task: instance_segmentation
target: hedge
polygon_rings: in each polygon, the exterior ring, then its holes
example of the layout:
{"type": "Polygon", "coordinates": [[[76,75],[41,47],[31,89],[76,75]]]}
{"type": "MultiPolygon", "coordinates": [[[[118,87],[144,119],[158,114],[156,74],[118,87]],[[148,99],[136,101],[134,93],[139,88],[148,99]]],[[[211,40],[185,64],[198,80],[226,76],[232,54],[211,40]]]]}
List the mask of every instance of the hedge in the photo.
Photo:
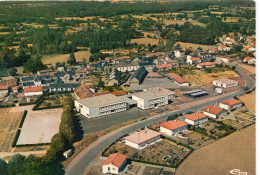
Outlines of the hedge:
{"type": "Polygon", "coordinates": [[[22,117],[21,122],[20,120],[19,128],[22,128],[22,126],[26,117],[26,116],[28,112],[29,111],[25,110],[22,117]]]}
{"type": "Polygon", "coordinates": [[[17,131],[15,135],[14,139],[12,143],[12,147],[15,147],[17,142],[20,135],[21,130],[19,129],[17,129],[17,131]]]}
{"type": "Polygon", "coordinates": [[[47,90],[47,91],[43,93],[40,97],[37,98],[35,106],[33,107],[33,111],[38,110],[38,108],[45,98],[49,93],[49,90],[47,90]]]}
{"type": "Polygon", "coordinates": [[[9,105],[0,105],[0,108],[6,108],[11,107],[15,107],[15,104],[11,104],[9,105]]]}
{"type": "Polygon", "coordinates": [[[35,104],[37,102],[31,102],[27,103],[19,103],[19,106],[23,106],[35,104]]]}

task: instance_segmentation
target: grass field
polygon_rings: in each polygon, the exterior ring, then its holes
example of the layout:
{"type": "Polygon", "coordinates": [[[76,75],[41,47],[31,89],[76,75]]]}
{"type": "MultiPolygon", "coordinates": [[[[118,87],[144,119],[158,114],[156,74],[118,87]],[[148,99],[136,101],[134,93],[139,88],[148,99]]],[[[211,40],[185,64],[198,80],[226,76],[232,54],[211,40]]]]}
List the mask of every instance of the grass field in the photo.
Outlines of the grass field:
{"type": "MultiPolygon", "coordinates": [[[[54,66],[58,62],[67,62],[68,58],[70,54],[58,54],[60,55],[52,56],[54,55],[50,56],[47,56],[42,58],[43,63],[46,64],[50,64],[54,66]]],[[[86,58],[87,63],[89,60],[90,55],[90,51],[89,50],[87,51],[79,51],[74,53],[75,55],[76,60],[79,62],[80,62],[84,59],[82,58],[86,58]]]]}
{"type": "Polygon", "coordinates": [[[9,112],[9,108],[1,108],[0,111],[0,152],[3,151],[10,151],[12,142],[17,129],[18,129],[19,123],[21,118],[23,114],[23,112],[9,112]]]}
{"type": "Polygon", "coordinates": [[[249,127],[224,138],[216,142],[193,152],[188,158],[177,170],[177,175],[225,175],[229,174],[230,170],[235,169],[239,169],[243,172],[247,172],[247,173],[252,175],[256,173],[255,170],[255,152],[256,148],[255,137],[255,124],[249,127]]]}
{"type": "Polygon", "coordinates": [[[239,66],[240,66],[250,72],[250,73],[255,75],[256,73],[256,67],[255,66],[251,66],[246,64],[239,64],[239,66]]]}
{"type": "Polygon", "coordinates": [[[137,39],[131,39],[131,43],[143,44],[148,45],[150,43],[152,45],[158,45],[158,43],[159,39],[147,38],[139,38],[137,39]]]}
{"type": "Polygon", "coordinates": [[[176,43],[176,44],[180,44],[182,48],[189,48],[190,47],[195,50],[199,47],[200,47],[205,51],[207,51],[209,49],[216,48],[216,46],[212,45],[204,45],[191,43],[177,42],[176,43]]]}
{"type": "Polygon", "coordinates": [[[256,113],[256,108],[255,110],[256,106],[256,91],[254,91],[249,94],[245,94],[239,97],[240,100],[243,101],[243,102],[246,106],[248,108],[255,113],[256,113]]]}
{"type": "Polygon", "coordinates": [[[217,79],[228,78],[234,78],[241,77],[238,74],[233,71],[229,71],[214,73],[206,73],[203,71],[197,70],[195,74],[191,75],[184,75],[184,78],[188,80],[192,85],[197,86],[205,85],[208,86],[212,86],[212,81],[217,79]]]}

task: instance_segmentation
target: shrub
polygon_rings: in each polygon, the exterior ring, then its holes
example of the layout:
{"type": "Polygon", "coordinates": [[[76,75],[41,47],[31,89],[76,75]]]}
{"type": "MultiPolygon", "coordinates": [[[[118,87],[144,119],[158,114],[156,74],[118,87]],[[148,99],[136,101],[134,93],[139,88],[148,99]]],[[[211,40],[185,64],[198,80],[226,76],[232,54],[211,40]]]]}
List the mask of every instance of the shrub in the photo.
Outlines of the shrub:
{"type": "Polygon", "coordinates": [[[22,117],[21,122],[20,120],[19,128],[22,128],[22,126],[26,117],[26,116],[28,112],[29,111],[25,110],[22,117]]]}
{"type": "Polygon", "coordinates": [[[12,147],[15,147],[17,142],[20,135],[21,130],[19,129],[18,129],[15,135],[14,139],[12,143],[12,147]]]}

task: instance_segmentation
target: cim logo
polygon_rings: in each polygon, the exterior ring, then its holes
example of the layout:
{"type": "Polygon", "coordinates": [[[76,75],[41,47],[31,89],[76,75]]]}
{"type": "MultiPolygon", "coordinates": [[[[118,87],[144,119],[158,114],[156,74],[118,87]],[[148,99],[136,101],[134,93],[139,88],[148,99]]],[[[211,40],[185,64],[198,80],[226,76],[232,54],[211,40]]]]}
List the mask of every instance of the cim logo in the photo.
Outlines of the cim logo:
{"type": "Polygon", "coordinates": [[[230,171],[230,175],[249,175],[249,173],[245,172],[243,172],[239,169],[234,169],[230,171]]]}

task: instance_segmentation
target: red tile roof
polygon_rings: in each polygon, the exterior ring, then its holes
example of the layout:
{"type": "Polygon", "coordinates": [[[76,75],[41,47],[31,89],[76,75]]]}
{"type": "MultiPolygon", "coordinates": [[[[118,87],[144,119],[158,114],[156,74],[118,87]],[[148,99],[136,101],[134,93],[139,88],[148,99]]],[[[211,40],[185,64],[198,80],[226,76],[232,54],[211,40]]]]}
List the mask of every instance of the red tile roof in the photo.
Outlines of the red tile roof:
{"type": "Polygon", "coordinates": [[[8,90],[8,86],[0,86],[0,90],[8,90]]]}
{"type": "Polygon", "coordinates": [[[193,121],[200,120],[200,119],[208,117],[208,116],[204,114],[199,112],[195,112],[195,113],[184,116],[184,118],[186,118],[193,121]]]}
{"type": "Polygon", "coordinates": [[[125,161],[127,157],[124,155],[120,153],[113,153],[115,154],[110,154],[110,156],[101,164],[104,165],[111,164],[119,168],[124,162],[125,161]]]}
{"type": "Polygon", "coordinates": [[[246,61],[248,61],[255,58],[253,57],[248,56],[243,59],[246,61]]]}
{"type": "Polygon", "coordinates": [[[178,82],[179,83],[189,83],[186,79],[175,73],[168,73],[167,75],[171,78],[178,82]]]}
{"type": "Polygon", "coordinates": [[[154,56],[158,56],[165,55],[161,52],[158,52],[154,53],[149,53],[148,56],[150,57],[154,56]]]}
{"type": "Polygon", "coordinates": [[[225,109],[223,109],[218,107],[212,106],[207,106],[207,107],[203,109],[203,111],[216,115],[217,115],[225,109]]]}
{"type": "Polygon", "coordinates": [[[24,88],[24,92],[36,92],[43,91],[43,88],[41,87],[27,87],[29,88],[24,88]]]}
{"type": "Polygon", "coordinates": [[[226,100],[219,103],[225,104],[231,106],[232,106],[236,104],[242,103],[242,101],[234,99],[230,99],[226,100]]]}
{"type": "Polygon", "coordinates": [[[212,66],[216,64],[212,62],[206,62],[198,64],[200,66],[212,66]]]}
{"type": "Polygon", "coordinates": [[[188,124],[184,122],[177,119],[175,120],[174,120],[160,124],[160,126],[166,128],[170,130],[174,130],[178,128],[180,128],[184,126],[188,125],[188,124]]]}
{"type": "Polygon", "coordinates": [[[19,88],[19,86],[15,86],[11,88],[14,90],[18,90],[19,88]]]}
{"type": "Polygon", "coordinates": [[[15,79],[13,80],[7,80],[0,82],[0,86],[12,86],[10,87],[15,86],[17,85],[17,80],[15,79]]]}
{"type": "Polygon", "coordinates": [[[83,84],[82,85],[75,89],[74,92],[78,97],[79,98],[81,99],[86,98],[90,95],[93,95],[94,93],[92,91],[91,92],[89,88],[91,88],[91,86],[87,86],[83,84]]]}
{"type": "Polygon", "coordinates": [[[198,61],[202,59],[198,57],[191,57],[190,60],[194,61],[198,61]]]}
{"type": "Polygon", "coordinates": [[[171,67],[173,66],[170,64],[165,64],[163,65],[156,65],[156,68],[161,69],[171,67]]]}

